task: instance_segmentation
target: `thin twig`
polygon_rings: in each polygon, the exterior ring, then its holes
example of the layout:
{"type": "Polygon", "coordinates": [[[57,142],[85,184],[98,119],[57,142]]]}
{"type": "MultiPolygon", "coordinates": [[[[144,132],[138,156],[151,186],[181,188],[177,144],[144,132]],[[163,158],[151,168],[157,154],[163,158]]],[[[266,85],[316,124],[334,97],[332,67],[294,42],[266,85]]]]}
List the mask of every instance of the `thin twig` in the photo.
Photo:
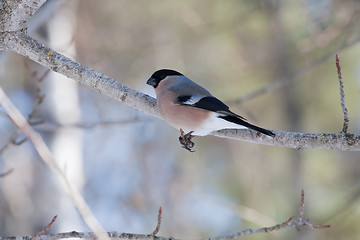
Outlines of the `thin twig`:
{"type": "Polygon", "coordinates": [[[309,222],[309,218],[305,218],[304,220],[305,204],[305,196],[304,191],[302,188],[301,195],[301,199],[299,209],[299,214],[297,219],[296,220],[289,223],[288,222],[289,227],[290,225],[294,225],[295,226],[298,231],[300,226],[302,225],[307,226],[312,229],[323,229],[332,227],[329,225],[316,225],[309,222]]]}
{"type": "Polygon", "coordinates": [[[94,231],[97,238],[102,239],[108,239],[108,236],[104,232],[102,227],[93,214],[85,201],[78,190],[69,182],[66,176],[56,163],[53,156],[40,134],[35,131],[20,112],[14,105],[7,96],[0,86],[0,105],[5,111],[8,115],[11,121],[15,124],[17,128],[23,132],[26,137],[30,140],[39,155],[41,160],[44,161],[56,177],[64,184],[65,188],[75,207],[76,207],[86,224],[94,231]]]}
{"type": "Polygon", "coordinates": [[[13,169],[11,169],[5,172],[0,174],[0,178],[4,177],[10,174],[15,170],[13,169]]]}
{"type": "Polygon", "coordinates": [[[11,145],[15,145],[18,146],[24,143],[27,139],[26,137],[19,140],[16,139],[19,137],[20,133],[21,132],[17,129],[15,133],[13,134],[9,140],[4,146],[0,148],[0,154],[4,153],[11,145]]]}
{"type": "MultiPolygon", "coordinates": [[[[31,125],[33,125],[39,122],[36,122],[36,123],[32,121],[35,115],[37,110],[40,105],[44,100],[45,99],[45,95],[41,94],[41,91],[40,84],[50,72],[50,69],[47,69],[39,78],[37,75],[37,71],[32,71],[30,67],[26,61],[24,59],[23,63],[26,70],[31,77],[35,79],[37,83],[37,87],[36,92],[37,90],[36,98],[32,111],[28,116],[28,123],[29,121],[31,125]]],[[[40,124],[42,122],[41,120],[40,124]]]]}
{"type": "MultiPolygon", "coordinates": [[[[296,70],[288,75],[279,78],[273,82],[250,93],[235,99],[225,102],[231,104],[242,104],[245,102],[272,91],[283,87],[289,84],[298,79],[298,77],[320,65],[335,54],[335,51],[331,51],[326,54],[318,59],[306,64],[302,67],[300,69],[296,70]]],[[[345,41],[342,45],[337,48],[336,51],[343,50],[353,46],[360,41],[360,36],[357,37],[348,42],[345,41]]]]}
{"type": "Polygon", "coordinates": [[[344,121],[342,131],[343,133],[347,133],[349,122],[349,116],[348,111],[345,104],[345,99],[344,86],[343,79],[341,71],[340,61],[337,53],[336,55],[336,66],[338,75],[338,79],[340,87],[341,105],[344,115],[344,121]]]}
{"type": "Polygon", "coordinates": [[[301,199],[300,203],[299,212],[298,220],[300,220],[300,222],[303,218],[305,209],[305,198],[304,191],[302,188],[301,195],[301,199]]]}
{"type": "MultiPolygon", "coordinates": [[[[315,225],[309,222],[309,218],[304,218],[305,201],[304,190],[302,190],[300,203],[299,210],[299,215],[294,221],[294,217],[291,217],[287,220],[282,223],[270,227],[266,227],[255,229],[246,229],[240,232],[232,234],[210,238],[205,238],[201,240],[231,240],[239,238],[243,236],[258,233],[267,233],[269,232],[287,228],[296,228],[298,231],[302,225],[313,229],[325,229],[330,227],[330,225],[315,225]]],[[[166,237],[156,236],[160,227],[161,221],[161,209],[160,207],[158,217],[158,224],[155,230],[151,235],[124,233],[111,232],[103,233],[113,239],[117,239],[146,240],[177,240],[171,237],[166,237]]],[[[77,232],[73,231],[73,232],[50,234],[42,237],[42,239],[52,239],[71,238],[94,238],[95,234],[90,232],[88,233],[77,232]]],[[[0,240],[10,240],[31,239],[33,236],[28,236],[24,237],[0,237],[0,240]]]]}
{"type": "MultiPolygon", "coordinates": [[[[32,71],[30,67],[25,60],[23,62],[25,69],[31,77],[33,77],[37,82],[37,90],[36,99],[31,112],[28,116],[27,120],[32,126],[37,125],[43,123],[43,121],[33,121],[33,119],[35,115],[38,108],[43,101],[46,95],[42,95],[41,92],[40,84],[49,73],[51,69],[47,69],[40,77],[37,76],[37,72],[36,71],[32,71]]],[[[24,143],[27,139],[26,137],[19,140],[17,140],[17,139],[19,135],[19,130],[17,130],[12,136],[7,144],[0,148],[0,154],[1,154],[7,150],[11,145],[20,145],[24,143]]]]}
{"type": "Polygon", "coordinates": [[[57,219],[57,215],[55,215],[49,224],[42,229],[41,231],[34,235],[34,237],[38,237],[45,234],[51,227],[56,220],[57,219]]]}
{"type": "Polygon", "coordinates": [[[302,190],[301,195],[301,199],[299,209],[299,213],[298,217],[294,220],[294,217],[291,217],[283,223],[275,225],[270,227],[266,227],[255,229],[246,229],[240,232],[239,232],[232,234],[208,239],[211,240],[230,240],[238,238],[243,236],[252,234],[257,233],[265,233],[269,232],[286,228],[295,228],[299,231],[301,226],[306,226],[312,229],[323,229],[328,228],[331,226],[329,225],[315,225],[311,223],[310,223],[308,218],[304,219],[305,199],[304,190],[302,190]]]}
{"type": "Polygon", "coordinates": [[[17,129],[16,133],[13,134],[10,139],[4,146],[0,148],[0,154],[4,153],[10,146],[12,143],[13,145],[18,135],[18,131],[17,129]]]}
{"type": "Polygon", "coordinates": [[[160,207],[158,212],[157,225],[155,229],[152,233],[151,236],[157,236],[155,235],[159,232],[161,224],[162,208],[160,207]]]}

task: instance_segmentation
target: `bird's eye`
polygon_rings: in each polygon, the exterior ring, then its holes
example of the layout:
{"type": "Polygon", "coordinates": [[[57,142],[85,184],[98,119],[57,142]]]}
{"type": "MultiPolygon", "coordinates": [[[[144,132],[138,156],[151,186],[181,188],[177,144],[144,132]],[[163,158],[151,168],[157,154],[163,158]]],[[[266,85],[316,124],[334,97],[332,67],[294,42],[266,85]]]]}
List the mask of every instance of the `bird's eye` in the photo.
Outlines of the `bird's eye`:
{"type": "Polygon", "coordinates": [[[160,79],[164,79],[166,76],[167,75],[162,75],[161,74],[160,79]]]}

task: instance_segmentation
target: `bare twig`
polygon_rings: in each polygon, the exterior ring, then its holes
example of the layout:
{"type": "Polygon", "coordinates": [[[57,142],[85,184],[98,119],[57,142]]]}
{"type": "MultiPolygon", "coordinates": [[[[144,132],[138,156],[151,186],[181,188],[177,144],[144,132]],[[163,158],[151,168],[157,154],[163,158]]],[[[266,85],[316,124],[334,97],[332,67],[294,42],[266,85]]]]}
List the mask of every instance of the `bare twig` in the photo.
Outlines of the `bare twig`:
{"type": "Polygon", "coordinates": [[[320,229],[329,228],[332,226],[328,225],[315,225],[310,223],[308,218],[304,219],[305,202],[304,191],[303,189],[301,193],[301,198],[299,210],[299,214],[297,220],[296,220],[292,223],[288,223],[290,224],[294,224],[298,226],[295,226],[297,229],[299,225],[305,225],[312,229],[320,229]],[[297,224],[301,223],[298,225],[297,224]]]}
{"type": "Polygon", "coordinates": [[[0,154],[1,154],[7,150],[10,146],[12,143],[13,145],[16,138],[18,135],[18,131],[16,131],[16,133],[12,135],[10,139],[4,146],[0,148],[0,154]]]}
{"type": "Polygon", "coordinates": [[[47,69],[39,78],[37,75],[37,71],[32,71],[29,65],[25,60],[25,58],[23,62],[23,63],[26,70],[32,78],[33,77],[36,81],[40,82],[39,83],[43,81],[45,77],[49,74],[50,70],[51,69],[47,69]]]}
{"type": "Polygon", "coordinates": [[[11,137],[7,143],[2,147],[0,149],[0,154],[1,154],[7,150],[11,145],[16,145],[18,146],[22,144],[27,140],[25,136],[25,138],[21,138],[20,140],[16,139],[19,137],[19,130],[16,130],[16,131],[11,137]]]}
{"type": "Polygon", "coordinates": [[[349,116],[347,108],[345,104],[345,99],[344,86],[343,79],[341,71],[340,61],[337,53],[336,56],[336,65],[338,77],[340,87],[341,105],[344,115],[344,121],[342,131],[343,133],[347,133],[349,122],[349,116]]]}
{"type": "Polygon", "coordinates": [[[288,224],[290,224],[294,217],[290,217],[289,219],[284,222],[280,224],[275,225],[270,227],[266,227],[255,229],[247,229],[243,230],[243,231],[228,235],[211,238],[208,240],[230,240],[235,239],[248,235],[259,233],[266,233],[288,227],[288,224]]]}
{"type": "Polygon", "coordinates": [[[131,124],[145,123],[150,121],[151,120],[144,118],[146,117],[140,118],[136,116],[135,117],[128,119],[121,120],[115,121],[107,121],[87,123],[86,122],[71,124],[62,124],[54,122],[42,122],[38,124],[36,124],[36,128],[37,130],[46,131],[54,131],[60,128],[72,128],[87,129],[91,129],[99,127],[105,128],[106,127],[120,126],[124,125],[131,124]]]}
{"type": "MultiPolygon", "coordinates": [[[[32,78],[33,77],[37,82],[37,90],[36,99],[31,112],[28,116],[27,121],[33,126],[41,123],[44,121],[33,121],[33,119],[35,115],[38,108],[43,101],[45,97],[46,96],[41,94],[41,89],[39,83],[41,83],[46,76],[47,76],[50,71],[50,69],[46,70],[40,77],[38,77],[36,71],[32,71],[30,67],[24,59],[23,63],[26,70],[32,78]]],[[[19,140],[17,140],[17,139],[19,135],[19,130],[17,130],[12,136],[7,144],[0,148],[0,154],[1,154],[5,151],[12,145],[20,145],[26,141],[27,139],[26,137],[19,140]]]]}
{"type": "MultiPolygon", "coordinates": [[[[266,233],[287,228],[294,228],[300,230],[300,226],[305,226],[311,229],[325,229],[330,227],[330,225],[317,225],[310,223],[308,218],[304,218],[305,200],[304,194],[304,190],[302,190],[301,195],[301,199],[299,209],[299,214],[297,218],[291,217],[287,220],[282,223],[270,227],[266,227],[255,229],[246,229],[240,232],[235,233],[227,235],[210,238],[205,238],[201,240],[231,240],[239,238],[247,235],[259,233],[266,233]]],[[[158,217],[158,224],[155,230],[152,234],[148,235],[140,234],[122,233],[110,232],[106,233],[110,238],[114,239],[149,240],[177,240],[171,237],[166,237],[156,236],[160,227],[161,221],[161,209],[160,207],[158,217]]],[[[42,236],[42,239],[50,239],[71,238],[85,238],[87,239],[96,237],[93,233],[85,233],[77,232],[73,231],[73,232],[64,233],[60,233],[51,235],[42,236]]],[[[19,240],[32,238],[32,236],[25,237],[16,237],[16,240],[19,240]]],[[[3,238],[0,237],[0,240],[15,240],[15,237],[3,238]]]]}
{"type": "Polygon", "coordinates": [[[69,182],[67,178],[63,172],[56,163],[49,149],[45,143],[42,138],[30,125],[19,111],[13,104],[0,87],[0,105],[5,111],[8,115],[11,120],[16,126],[20,130],[22,131],[27,138],[31,141],[40,157],[47,165],[54,174],[64,185],[67,192],[73,203],[79,212],[86,224],[95,232],[96,236],[100,239],[108,239],[108,238],[99,222],[97,220],[92,213],[89,207],[85,201],[82,197],[79,191],[69,182]]]}
{"type": "Polygon", "coordinates": [[[305,203],[304,190],[302,190],[301,195],[301,199],[299,209],[299,213],[298,217],[294,221],[294,217],[290,217],[289,219],[282,223],[271,227],[267,227],[255,229],[246,229],[243,231],[228,235],[211,238],[208,240],[230,240],[238,238],[247,235],[257,233],[265,233],[269,232],[286,228],[296,228],[298,231],[300,226],[306,226],[312,229],[321,229],[328,228],[331,226],[329,225],[315,225],[309,222],[309,219],[304,219],[304,211],[305,203]]]}
{"type": "MultiPolygon", "coordinates": [[[[318,59],[304,65],[304,66],[288,75],[279,78],[273,82],[255,91],[248,94],[232,100],[226,102],[229,104],[241,104],[254,98],[264,94],[283,87],[291,83],[296,80],[298,76],[300,76],[323,63],[328,59],[332,57],[336,52],[336,51],[340,51],[346,49],[355,45],[360,41],[360,36],[357,36],[349,41],[344,41],[336,50],[328,52],[323,56],[318,59]]],[[[348,31],[351,27],[356,25],[358,20],[357,21],[356,14],[358,13],[354,13],[349,22],[349,25],[344,28],[348,31]]],[[[350,39],[349,37],[344,39],[350,39]]]]}
{"type": "Polygon", "coordinates": [[[299,214],[298,219],[301,220],[302,220],[303,216],[304,216],[305,206],[305,198],[304,191],[302,188],[301,194],[301,198],[299,210],[299,214]]]}
{"type": "Polygon", "coordinates": [[[155,235],[159,232],[161,224],[162,208],[160,207],[158,212],[157,225],[155,229],[152,233],[152,234],[149,235],[153,236],[157,236],[155,235]]]}
{"type": "Polygon", "coordinates": [[[13,169],[11,169],[5,172],[0,174],[0,178],[4,177],[10,174],[15,170],[13,169]]]}
{"type": "MultiPolygon", "coordinates": [[[[37,87],[36,92],[37,90],[36,99],[34,105],[31,112],[28,117],[28,121],[31,125],[38,124],[39,122],[34,122],[32,121],[35,115],[38,108],[45,98],[45,97],[46,96],[41,94],[41,89],[39,84],[42,82],[49,73],[51,69],[47,69],[40,77],[37,76],[37,72],[36,71],[32,71],[30,67],[24,59],[23,63],[26,70],[32,78],[34,78],[37,82],[37,87]]],[[[41,124],[42,121],[40,121],[41,124]]]]}
{"type": "Polygon", "coordinates": [[[57,215],[55,215],[49,224],[43,228],[40,232],[34,235],[34,237],[38,237],[45,234],[51,227],[56,220],[57,219],[57,215]]]}

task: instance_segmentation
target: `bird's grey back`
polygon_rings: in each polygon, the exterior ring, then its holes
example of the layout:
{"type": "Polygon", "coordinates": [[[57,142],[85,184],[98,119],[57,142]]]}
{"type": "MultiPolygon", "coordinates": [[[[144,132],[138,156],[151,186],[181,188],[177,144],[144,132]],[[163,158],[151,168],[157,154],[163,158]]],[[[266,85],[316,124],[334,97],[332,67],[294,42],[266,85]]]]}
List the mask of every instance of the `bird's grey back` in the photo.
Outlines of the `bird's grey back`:
{"type": "Polygon", "coordinates": [[[174,82],[173,83],[169,90],[176,93],[179,96],[184,96],[188,95],[195,96],[212,96],[211,93],[201,86],[184,76],[168,76],[169,79],[166,79],[174,82]]]}

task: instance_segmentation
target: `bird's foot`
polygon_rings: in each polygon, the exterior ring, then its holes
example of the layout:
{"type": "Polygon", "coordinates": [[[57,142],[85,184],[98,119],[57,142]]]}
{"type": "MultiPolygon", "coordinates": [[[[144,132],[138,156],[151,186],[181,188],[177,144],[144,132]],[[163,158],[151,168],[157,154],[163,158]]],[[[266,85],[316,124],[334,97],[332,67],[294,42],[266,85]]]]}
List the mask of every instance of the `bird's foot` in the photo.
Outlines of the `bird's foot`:
{"type": "Polygon", "coordinates": [[[193,148],[195,144],[191,139],[195,137],[192,135],[193,131],[191,131],[188,133],[184,135],[184,132],[181,128],[180,130],[180,134],[179,141],[182,146],[182,147],[191,152],[195,152],[195,151],[191,149],[193,148]]]}

